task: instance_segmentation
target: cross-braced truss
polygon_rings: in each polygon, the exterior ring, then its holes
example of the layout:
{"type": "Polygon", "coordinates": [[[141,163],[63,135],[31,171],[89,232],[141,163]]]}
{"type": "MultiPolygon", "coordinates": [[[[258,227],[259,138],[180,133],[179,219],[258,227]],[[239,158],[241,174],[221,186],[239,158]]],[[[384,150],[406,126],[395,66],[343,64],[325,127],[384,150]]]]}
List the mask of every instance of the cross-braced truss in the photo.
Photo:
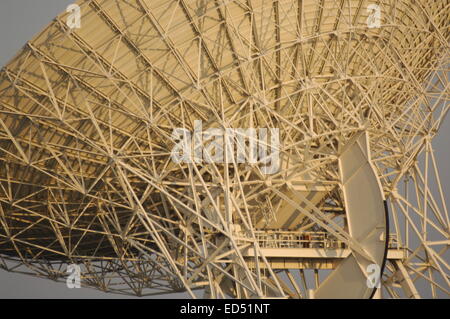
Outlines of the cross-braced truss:
{"type": "Polygon", "coordinates": [[[83,285],[106,291],[140,296],[184,291],[194,298],[198,288],[208,297],[310,297],[341,261],[345,252],[371,258],[348,229],[347,211],[338,164],[344,146],[360,133],[367,132],[372,163],[388,205],[390,241],[382,282],[382,297],[448,297],[450,293],[450,269],[449,262],[450,226],[445,197],[431,143],[449,109],[449,78],[450,2],[446,0],[121,0],[78,0],[81,10],[81,29],[70,29],[65,21],[70,13],[63,13],[24,47],[0,73],[0,268],[65,281],[67,264],[81,264],[83,285]],[[204,128],[278,128],[280,133],[280,170],[273,174],[263,174],[260,163],[182,163],[175,163],[170,154],[176,144],[171,132],[180,127],[193,132],[195,120],[201,120],[204,128]],[[368,25],[371,3],[381,7],[381,26],[373,28],[368,25]],[[300,255],[288,255],[296,249],[300,255]]]}

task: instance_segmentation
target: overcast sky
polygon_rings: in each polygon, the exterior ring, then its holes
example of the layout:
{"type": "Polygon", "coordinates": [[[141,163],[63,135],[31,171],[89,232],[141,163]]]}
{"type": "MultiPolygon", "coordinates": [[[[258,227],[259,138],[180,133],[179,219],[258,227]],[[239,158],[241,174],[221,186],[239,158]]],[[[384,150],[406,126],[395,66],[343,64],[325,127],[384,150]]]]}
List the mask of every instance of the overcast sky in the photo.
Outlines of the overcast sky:
{"type": "MultiPolygon", "coordinates": [[[[19,50],[23,45],[48,24],[51,20],[65,9],[73,1],[63,0],[0,0],[0,66],[5,65],[19,50]]],[[[40,279],[29,276],[10,273],[0,270],[0,298],[115,298],[119,296],[104,293],[90,289],[68,289],[64,284],[56,283],[46,279],[40,279]]],[[[450,132],[450,122],[448,118],[438,136],[433,143],[441,170],[441,176],[444,189],[450,190],[450,142],[449,138],[450,132]]],[[[449,191],[447,191],[446,198],[449,204],[449,191]]],[[[178,294],[171,297],[181,297],[178,294]]]]}

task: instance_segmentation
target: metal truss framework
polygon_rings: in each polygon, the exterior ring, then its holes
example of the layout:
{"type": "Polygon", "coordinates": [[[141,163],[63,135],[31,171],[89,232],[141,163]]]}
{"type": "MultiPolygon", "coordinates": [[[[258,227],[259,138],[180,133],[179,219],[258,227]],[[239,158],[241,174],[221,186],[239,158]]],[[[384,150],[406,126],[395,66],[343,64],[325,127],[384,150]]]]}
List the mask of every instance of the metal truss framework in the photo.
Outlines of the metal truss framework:
{"type": "Polygon", "coordinates": [[[449,267],[450,222],[432,142],[449,108],[449,76],[450,2],[446,0],[235,0],[89,0],[76,2],[81,6],[82,28],[70,30],[66,23],[68,12],[60,15],[22,49],[0,73],[0,268],[65,281],[67,263],[81,264],[83,285],[111,292],[144,296],[184,291],[196,298],[200,289],[205,297],[220,298],[280,297],[307,298],[341,262],[324,239],[318,247],[308,234],[324,233],[348,253],[362,256],[367,251],[349,234],[338,162],[344,145],[362,131],[367,132],[372,162],[388,204],[390,231],[401,257],[389,257],[382,277],[382,297],[446,297],[450,296],[449,267]],[[259,163],[174,163],[169,155],[175,144],[171,132],[179,127],[194,131],[194,120],[203,120],[203,128],[279,128],[281,136],[281,170],[273,175],[262,174],[259,163]],[[291,239],[269,240],[278,253],[288,255],[294,240],[302,251],[293,262],[266,253],[268,233],[279,238],[286,231],[291,239]],[[367,28],[368,6],[373,3],[382,7],[381,28],[367,28]],[[307,279],[309,270],[314,272],[314,280],[307,279]],[[320,247],[325,255],[313,255],[320,247]]]}

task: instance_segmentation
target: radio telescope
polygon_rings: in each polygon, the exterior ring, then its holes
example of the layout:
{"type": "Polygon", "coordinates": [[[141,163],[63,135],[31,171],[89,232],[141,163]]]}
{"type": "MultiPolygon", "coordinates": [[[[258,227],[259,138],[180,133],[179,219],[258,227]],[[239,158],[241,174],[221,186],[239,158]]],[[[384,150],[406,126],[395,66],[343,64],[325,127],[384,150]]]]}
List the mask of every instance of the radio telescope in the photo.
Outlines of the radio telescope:
{"type": "MultiPolygon", "coordinates": [[[[115,293],[142,296],[183,292],[192,297],[219,298],[441,298],[450,296],[450,221],[432,143],[449,109],[449,79],[450,1],[406,0],[212,0],[82,0],[57,17],[35,37],[0,71],[0,268],[66,282],[68,264],[81,266],[81,285],[115,293]],[[202,130],[253,129],[279,129],[278,170],[269,174],[262,170],[268,159],[236,161],[237,148],[224,149],[231,161],[173,161],[174,131],[193,132],[201,120],[202,130]]],[[[251,139],[238,144],[249,150],[251,139]]],[[[210,142],[203,140],[200,149],[210,142]]]]}

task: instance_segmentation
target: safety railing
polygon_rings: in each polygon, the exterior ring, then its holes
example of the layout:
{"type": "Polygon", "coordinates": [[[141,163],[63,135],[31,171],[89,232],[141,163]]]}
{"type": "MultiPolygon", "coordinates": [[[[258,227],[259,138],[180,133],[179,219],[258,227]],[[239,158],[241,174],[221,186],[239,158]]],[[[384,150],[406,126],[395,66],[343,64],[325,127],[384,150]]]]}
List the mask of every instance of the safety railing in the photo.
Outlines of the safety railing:
{"type": "MultiPolygon", "coordinates": [[[[306,248],[343,249],[347,247],[347,246],[344,242],[339,240],[331,234],[324,232],[306,232],[284,231],[267,231],[255,231],[256,238],[261,248],[306,248]]],[[[388,245],[389,249],[400,249],[396,234],[390,234],[388,245]]]]}

